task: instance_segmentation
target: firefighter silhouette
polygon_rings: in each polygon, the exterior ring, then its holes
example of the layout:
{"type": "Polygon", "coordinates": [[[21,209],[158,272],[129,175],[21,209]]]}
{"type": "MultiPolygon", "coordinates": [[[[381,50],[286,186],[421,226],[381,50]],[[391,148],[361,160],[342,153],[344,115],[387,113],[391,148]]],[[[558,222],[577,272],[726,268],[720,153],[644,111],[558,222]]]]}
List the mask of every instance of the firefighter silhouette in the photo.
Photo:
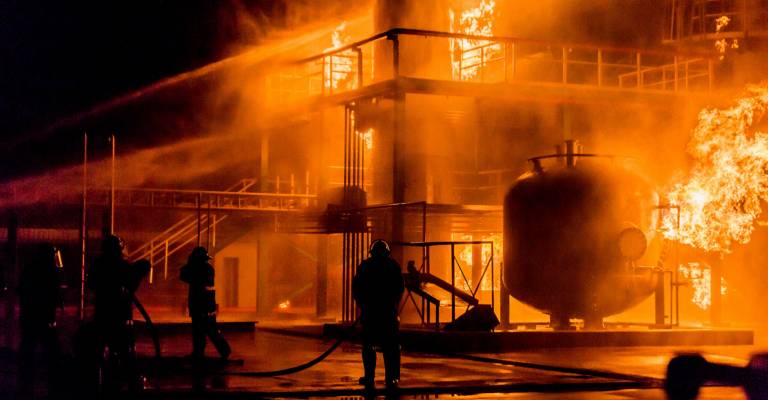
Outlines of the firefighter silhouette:
{"type": "Polygon", "coordinates": [[[192,332],[193,350],[191,356],[198,360],[203,358],[206,344],[206,336],[209,337],[222,359],[227,359],[231,353],[231,348],[221,333],[217,325],[217,310],[214,285],[215,273],[214,269],[209,262],[211,258],[205,248],[198,246],[192,250],[187,263],[181,268],[180,279],[189,285],[188,298],[188,307],[190,316],[192,320],[192,332]]]}
{"type": "Polygon", "coordinates": [[[404,284],[400,265],[390,255],[389,245],[384,240],[376,240],[371,245],[369,251],[370,257],[362,262],[358,267],[353,282],[353,295],[361,311],[360,321],[362,325],[362,357],[364,368],[364,376],[360,378],[360,383],[370,389],[374,387],[376,360],[375,346],[380,346],[383,352],[385,368],[385,381],[388,389],[397,388],[400,376],[400,355],[398,307],[404,291],[404,284]]]}
{"type": "Polygon", "coordinates": [[[48,384],[49,396],[55,387],[55,379],[58,375],[57,366],[59,355],[59,348],[56,321],[56,310],[62,306],[62,298],[60,289],[59,270],[62,266],[60,254],[54,245],[50,243],[45,243],[38,246],[31,263],[27,264],[21,273],[18,290],[19,297],[21,338],[19,357],[19,390],[22,398],[32,397],[36,372],[35,353],[39,345],[43,351],[43,358],[47,361],[48,373],[48,384]]]}
{"type": "Polygon", "coordinates": [[[92,356],[101,357],[106,349],[110,350],[106,353],[107,360],[101,360],[103,366],[108,366],[111,381],[102,383],[107,385],[118,384],[122,379],[132,385],[139,384],[139,377],[136,370],[135,337],[133,326],[133,308],[134,295],[142,279],[148,274],[150,265],[145,259],[132,264],[123,257],[124,243],[120,237],[113,235],[107,235],[102,242],[102,253],[93,263],[87,277],[87,286],[93,293],[94,316],[91,337],[95,342],[91,344],[86,343],[92,356]]]}

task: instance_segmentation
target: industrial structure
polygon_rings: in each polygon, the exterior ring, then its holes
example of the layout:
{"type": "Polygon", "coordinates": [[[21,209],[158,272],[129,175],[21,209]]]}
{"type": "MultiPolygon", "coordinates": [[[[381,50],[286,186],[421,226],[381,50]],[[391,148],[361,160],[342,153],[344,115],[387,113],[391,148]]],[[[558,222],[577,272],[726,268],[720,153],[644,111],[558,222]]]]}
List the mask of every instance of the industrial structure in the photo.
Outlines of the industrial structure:
{"type": "MultiPolygon", "coordinates": [[[[768,26],[768,1],[668,0],[665,5],[663,40],[654,48],[621,46],[599,39],[575,41],[515,35],[515,27],[503,20],[512,10],[501,1],[376,1],[369,16],[313,43],[305,54],[268,67],[247,81],[248,90],[261,93],[251,115],[265,115],[255,136],[241,143],[253,144],[254,173],[212,189],[125,187],[118,181],[113,188],[94,187],[42,201],[48,207],[83,213],[88,222],[80,226],[26,227],[23,206],[15,211],[22,216],[19,225],[7,224],[6,248],[34,241],[86,242],[89,251],[96,248],[100,228],[114,222],[116,232],[126,237],[131,259],[148,258],[153,268],[140,294],[152,313],[177,319],[184,315],[185,294],[177,271],[193,245],[205,245],[214,256],[221,313],[256,318],[274,317],[352,321],[356,314],[350,282],[372,239],[382,238],[392,242],[394,256],[404,266],[414,260],[410,277],[419,281],[409,288],[403,308],[403,322],[438,329],[480,304],[489,304],[505,327],[549,324],[549,318],[513,299],[509,294],[552,315],[552,325],[566,329],[583,317],[592,328],[603,328],[603,318],[630,310],[615,320],[660,327],[677,325],[681,319],[679,257],[672,243],[660,237],[651,215],[676,212],[658,201],[640,203],[643,227],[620,231],[639,256],[608,261],[623,266],[632,263],[632,282],[641,281],[628,298],[611,298],[594,315],[557,308],[544,293],[532,294],[537,265],[524,265],[531,270],[514,276],[514,264],[564,251],[563,237],[535,231],[537,225],[558,229],[558,209],[520,209],[504,218],[504,197],[520,175],[542,173],[542,160],[533,157],[553,153],[553,168],[578,168],[590,153],[618,155],[640,143],[663,143],[665,135],[685,124],[669,121],[717,101],[717,94],[756,78],[760,58],[747,49],[764,49],[768,26]],[[543,239],[530,253],[509,254],[510,250],[543,239]],[[515,248],[505,227],[516,226],[515,248]],[[718,29],[717,19],[725,16],[730,22],[718,29]],[[726,40],[724,47],[712,47],[715,40],[726,40]],[[443,10],[434,18],[423,18],[434,10],[443,10]]],[[[563,195],[560,207],[600,207],[590,199],[563,195]]],[[[720,307],[718,275],[713,271],[712,308],[720,307]]],[[[10,205],[22,194],[10,184],[4,197],[10,205]]],[[[630,156],[652,157],[658,150],[648,146],[630,156]]],[[[562,195],[560,186],[543,190],[536,195],[562,195]]],[[[563,292],[575,275],[567,275],[556,291],[563,292]]],[[[640,165],[642,179],[659,176],[640,165]]],[[[590,292],[586,280],[571,290],[590,292]]],[[[80,252],[70,258],[80,265],[80,252]]],[[[575,254],[563,254],[568,263],[575,254]]]]}

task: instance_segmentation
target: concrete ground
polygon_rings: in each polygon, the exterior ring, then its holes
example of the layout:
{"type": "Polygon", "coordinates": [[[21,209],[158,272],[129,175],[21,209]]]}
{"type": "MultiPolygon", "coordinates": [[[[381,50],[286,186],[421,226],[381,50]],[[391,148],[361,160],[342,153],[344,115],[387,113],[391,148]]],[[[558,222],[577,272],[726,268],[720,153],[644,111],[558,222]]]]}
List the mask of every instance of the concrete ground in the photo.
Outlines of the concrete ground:
{"type": "MultiPolygon", "coordinates": [[[[684,349],[663,347],[591,348],[565,348],[521,351],[497,354],[473,354],[477,359],[459,358],[404,352],[402,362],[401,397],[412,398],[441,397],[539,399],[664,399],[661,386],[667,361],[678,351],[700,351],[711,361],[745,366],[750,355],[768,347],[758,339],[755,346],[716,346],[684,349]]],[[[195,398],[266,397],[270,398],[353,397],[364,395],[356,381],[362,373],[359,346],[345,343],[324,361],[311,368],[294,374],[275,377],[253,377],[236,375],[245,372],[276,370],[307,362],[326,350],[333,342],[314,338],[268,332],[266,328],[245,329],[240,325],[224,331],[234,350],[232,358],[243,362],[219,363],[214,350],[209,344],[207,351],[211,359],[202,382],[195,380],[192,366],[183,356],[191,351],[191,343],[187,326],[163,329],[161,333],[164,361],[152,360],[153,348],[147,335],[140,334],[138,345],[142,368],[147,378],[145,390],[134,397],[155,398],[195,398]],[[203,385],[206,392],[194,392],[203,385]]],[[[11,353],[5,353],[0,366],[1,393],[11,393],[15,385],[15,364],[11,353]]],[[[740,388],[710,387],[703,390],[701,399],[738,399],[745,398],[740,388]]],[[[380,354],[377,387],[383,388],[383,366],[380,354]]],[[[39,391],[43,395],[45,386],[41,381],[39,391]]]]}

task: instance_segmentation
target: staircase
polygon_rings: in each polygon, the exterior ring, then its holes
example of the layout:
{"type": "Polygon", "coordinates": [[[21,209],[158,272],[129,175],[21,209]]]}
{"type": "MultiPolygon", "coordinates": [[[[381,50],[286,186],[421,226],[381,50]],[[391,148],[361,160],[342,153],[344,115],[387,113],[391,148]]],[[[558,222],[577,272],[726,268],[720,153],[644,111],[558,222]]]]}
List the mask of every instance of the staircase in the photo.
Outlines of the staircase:
{"type": "MultiPolygon", "coordinates": [[[[206,245],[212,249],[223,247],[240,237],[250,227],[250,221],[238,218],[232,219],[230,214],[219,210],[214,214],[208,213],[206,207],[205,212],[192,214],[182,218],[129,253],[127,258],[131,263],[141,259],[149,259],[151,266],[150,275],[140,290],[139,295],[143,302],[157,312],[166,312],[176,315],[182,314],[186,305],[186,286],[178,277],[180,267],[193,247],[199,244],[206,245]],[[231,221],[222,225],[222,221],[231,221]]],[[[243,194],[258,182],[254,179],[244,179],[218,193],[243,194]]]]}

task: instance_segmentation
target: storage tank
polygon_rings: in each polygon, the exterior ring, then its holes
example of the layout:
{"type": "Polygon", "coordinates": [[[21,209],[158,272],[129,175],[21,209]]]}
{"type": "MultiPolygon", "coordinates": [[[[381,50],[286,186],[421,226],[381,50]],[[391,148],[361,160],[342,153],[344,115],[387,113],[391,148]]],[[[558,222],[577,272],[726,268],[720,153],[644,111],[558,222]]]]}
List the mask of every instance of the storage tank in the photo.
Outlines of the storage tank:
{"type": "Polygon", "coordinates": [[[657,196],[645,180],[626,166],[621,158],[577,152],[577,143],[568,140],[565,152],[530,159],[534,170],[520,177],[508,192],[504,202],[504,284],[513,297],[550,315],[552,325],[557,328],[568,328],[570,318],[583,318],[586,326],[592,328],[602,327],[602,319],[632,307],[653,293],[657,279],[654,269],[659,251],[652,229],[657,196]]]}

